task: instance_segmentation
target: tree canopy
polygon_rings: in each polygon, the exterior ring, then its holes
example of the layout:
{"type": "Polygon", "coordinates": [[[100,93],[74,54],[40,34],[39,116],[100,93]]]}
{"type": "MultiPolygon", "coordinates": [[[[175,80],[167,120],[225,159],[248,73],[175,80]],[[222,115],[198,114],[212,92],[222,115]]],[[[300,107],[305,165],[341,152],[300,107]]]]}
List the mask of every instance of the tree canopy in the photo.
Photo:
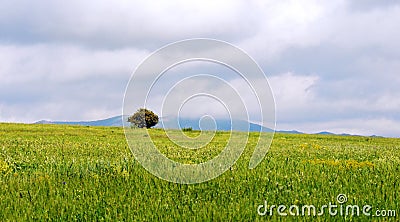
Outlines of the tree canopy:
{"type": "Polygon", "coordinates": [[[147,127],[145,128],[150,128],[154,126],[158,123],[159,119],[157,115],[152,111],[144,108],[139,108],[134,114],[128,118],[128,121],[137,127],[142,128],[147,127]]]}

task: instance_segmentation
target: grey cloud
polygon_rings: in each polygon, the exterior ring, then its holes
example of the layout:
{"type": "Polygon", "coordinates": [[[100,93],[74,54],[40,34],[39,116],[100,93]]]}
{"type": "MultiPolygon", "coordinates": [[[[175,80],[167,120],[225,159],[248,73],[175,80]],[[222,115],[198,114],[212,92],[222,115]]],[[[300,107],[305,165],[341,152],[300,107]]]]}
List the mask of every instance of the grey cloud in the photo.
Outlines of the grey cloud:
{"type": "Polygon", "coordinates": [[[167,3],[157,2],[153,4],[145,2],[129,2],[120,1],[116,2],[102,1],[70,1],[66,2],[60,1],[19,1],[2,8],[0,12],[0,28],[4,31],[0,41],[7,43],[15,43],[30,44],[48,42],[67,44],[75,44],[98,48],[119,48],[130,47],[146,49],[154,49],[170,42],[186,38],[200,37],[206,37],[235,40],[252,34],[257,26],[256,18],[252,16],[246,16],[246,4],[240,2],[227,4],[223,2],[214,2],[189,4],[185,2],[173,2],[167,3]]]}
{"type": "MultiPolygon", "coordinates": [[[[310,131],[314,129],[357,132],[390,135],[399,133],[400,92],[399,86],[400,54],[400,31],[397,27],[400,22],[400,7],[397,1],[323,1],[282,1],[204,2],[189,3],[181,1],[175,1],[151,3],[122,1],[115,2],[97,1],[19,1],[2,1],[0,12],[0,120],[29,122],[43,118],[80,120],[106,117],[120,114],[123,91],[133,69],[148,55],[159,47],[177,40],[195,37],[207,37],[220,39],[236,44],[255,58],[269,78],[282,82],[275,86],[277,104],[278,125],[287,128],[310,131]]],[[[170,85],[182,75],[165,79],[165,86],[170,85]]],[[[139,81],[149,81],[148,76],[143,76],[139,81]]],[[[203,69],[195,71],[206,72],[211,70],[203,69]]]]}
{"type": "Polygon", "coordinates": [[[5,89],[8,94],[3,94],[4,87],[1,93],[6,97],[0,96],[0,103],[3,107],[2,112],[1,121],[5,121],[16,118],[24,122],[30,122],[42,119],[51,119],[55,120],[62,119],[80,120],[102,118],[112,115],[120,115],[122,111],[120,107],[122,106],[122,99],[124,91],[124,81],[119,78],[114,79],[108,78],[104,79],[90,79],[76,83],[60,84],[33,82],[29,85],[13,85],[13,89],[5,89]],[[99,111],[98,115],[90,115],[94,111],[99,111]],[[100,113],[107,116],[99,115],[100,113]]]}
{"type": "Polygon", "coordinates": [[[399,1],[395,0],[378,0],[380,1],[372,0],[364,0],[362,1],[348,1],[350,9],[356,11],[367,11],[377,9],[382,9],[390,7],[398,6],[400,5],[399,1]]]}
{"type": "Polygon", "coordinates": [[[18,118],[22,121],[29,122],[47,118],[60,119],[69,118],[73,119],[102,118],[112,115],[120,115],[124,90],[133,68],[148,53],[136,50],[116,50],[112,51],[102,50],[90,51],[74,46],[38,45],[34,46],[6,46],[0,47],[0,76],[2,80],[0,84],[0,103],[2,107],[1,121],[18,118]],[[95,110],[101,110],[104,116],[94,115],[88,115],[95,110]]]}

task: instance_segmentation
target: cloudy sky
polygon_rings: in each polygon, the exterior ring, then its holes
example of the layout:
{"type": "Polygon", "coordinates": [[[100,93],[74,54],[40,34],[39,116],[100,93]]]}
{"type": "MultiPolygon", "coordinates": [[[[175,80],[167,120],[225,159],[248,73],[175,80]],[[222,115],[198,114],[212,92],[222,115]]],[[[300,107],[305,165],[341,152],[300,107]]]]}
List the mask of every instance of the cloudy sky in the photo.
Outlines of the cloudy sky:
{"type": "Polygon", "coordinates": [[[213,38],[229,42],[241,48],[255,59],[267,76],[272,88],[276,103],[277,129],[294,129],[311,133],[322,131],[342,132],[366,135],[400,136],[400,3],[394,0],[332,1],[195,1],[152,1],[46,1],[0,0],[0,122],[32,122],[43,119],[54,120],[95,120],[121,114],[125,88],[135,68],[154,51],[169,43],[189,38],[213,38]]]}

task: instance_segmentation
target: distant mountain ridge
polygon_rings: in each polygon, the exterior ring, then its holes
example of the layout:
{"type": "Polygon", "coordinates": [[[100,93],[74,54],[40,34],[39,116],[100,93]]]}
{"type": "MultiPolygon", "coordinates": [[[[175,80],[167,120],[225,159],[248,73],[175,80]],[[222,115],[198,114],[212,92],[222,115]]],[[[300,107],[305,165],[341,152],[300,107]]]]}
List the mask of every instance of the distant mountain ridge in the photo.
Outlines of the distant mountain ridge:
{"type": "MultiPolygon", "coordinates": [[[[94,126],[112,126],[123,127],[123,121],[126,122],[128,121],[128,116],[123,117],[121,116],[116,116],[109,118],[100,120],[88,121],[53,121],[43,120],[35,122],[34,124],[56,124],[71,125],[94,126]]],[[[249,127],[249,131],[253,131],[272,132],[273,130],[269,128],[253,123],[249,123],[246,121],[238,120],[234,122],[234,130],[241,131],[247,131],[249,127]]],[[[198,119],[181,118],[179,122],[182,128],[188,128],[190,127],[194,130],[200,130],[199,121],[198,119]]],[[[178,129],[179,127],[176,119],[172,118],[165,118],[161,124],[161,121],[154,127],[164,127],[161,125],[163,123],[165,128],[178,129]]],[[[227,131],[231,130],[231,120],[216,120],[217,130],[227,131]]],[[[201,122],[201,128],[204,130],[213,130],[215,127],[214,123],[210,124],[210,122],[204,121],[207,123],[201,122]]]]}
{"type": "MultiPolygon", "coordinates": [[[[92,126],[115,126],[122,127],[123,125],[122,120],[122,116],[117,116],[109,118],[100,120],[88,121],[54,121],[42,120],[34,123],[37,124],[54,124],[73,125],[92,126]]],[[[126,116],[126,120],[127,122],[127,118],[126,116]]]]}
{"type": "Polygon", "coordinates": [[[243,120],[233,120],[219,119],[215,120],[215,122],[211,119],[204,119],[200,121],[200,119],[182,118],[179,119],[179,125],[177,118],[164,118],[162,123],[161,120],[156,127],[171,129],[187,128],[191,128],[194,130],[213,130],[215,129],[219,131],[230,131],[231,129],[236,131],[265,132],[273,132],[273,130],[269,128],[253,123],[243,120]]]}
{"type": "MultiPolygon", "coordinates": [[[[88,121],[53,121],[43,120],[35,122],[34,124],[56,124],[71,125],[94,126],[106,126],[123,127],[123,121],[127,122],[129,116],[124,116],[124,119],[121,115],[105,119],[100,120],[88,121]]],[[[234,124],[233,130],[240,131],[261,132],[272,132],[273,130],[255,123],[249,123],[243,120],[237,120],[234,124]]],[[[194,130],[200,130],[199,121],[198,119],[181,118],[179,122],[181,128],[188,128],[190,127],[194,130]]],[[[231,131],[231,120],[216,120],[217,130],[222,131],[231,131]]],[[[173,118],[165,118],[163,122],[165,128],[178,129],[177,120],[173,118]]],[[[200,124],[202,130],[212,130],[216,127],[213,122],[211,125],[209,121],[203,124],[203,120],[200,124]]],[[[353,136],[350,134],[343,133],[341,134],[337,134],[329,132],[324,131],[314,134],[323,135],[332,135],[353,136]]],[[[293,130],[288,131],[286,130],[277,130],[275,132],[280,133],[301,134],[305,134],[299,131],[293,130]]],[[[158,127],[162,128],[161,121],[154,127],[158,127]]],[[[372,136],[379,137],[374,135],[372,136]]]]}

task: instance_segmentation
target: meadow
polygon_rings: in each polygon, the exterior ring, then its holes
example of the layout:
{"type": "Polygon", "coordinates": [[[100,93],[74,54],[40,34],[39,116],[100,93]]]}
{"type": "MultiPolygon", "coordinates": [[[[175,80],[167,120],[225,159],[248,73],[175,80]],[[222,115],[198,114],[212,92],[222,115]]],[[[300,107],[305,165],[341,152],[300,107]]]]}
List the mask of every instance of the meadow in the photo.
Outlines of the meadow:
{"type": "MultiPolygon", "coordinates": [[[[16,124],[2,123],[0,127],[0,221],[41,221],[45,220],[60,221],[239,221],[361,221],[372,220],[399,221],[399,215],[382,217],[376,215],[377,211],[394,210],[396,214],[400,214],[400,139],[354,136],[275,134],[270,150],[262,163],[252,170],[248,169],[248,165],[258,133],[251,133],[245,151],[233,167],[217,178],[204,183],[190,185],[171,183],[158,178],[146,171],[136,160],[129,148],[122,128],[114,127],[95,127],[55,125],[16,124]],[[330,203],[337,203],[338,194],[345,194],[347,198],[346,204],[363,206],[368,204],[372,207],[370,216],[362,215],[316,215],[281,216],[275,211],[270,210],[271,205],[301,206],[308,205],[322,206],[330,203]],[[266,215],[260,215],[256,209],[268,202],[266,215]]],[[[224,146],[229,136],[229,132],[218,132],[212,142],[203,149],[185,152],[169,141],[163,130],[150,129],[150,133],[155,143],[165,155],[172,159],[186,163],[195,163],[204,161],[218,154],[224,146]]],[[[198,132],[184,132],[190,136],[196,136],[198,132]]],[[[147,134],[143,129],[137,129],[139,134],[147,134]]]]}

